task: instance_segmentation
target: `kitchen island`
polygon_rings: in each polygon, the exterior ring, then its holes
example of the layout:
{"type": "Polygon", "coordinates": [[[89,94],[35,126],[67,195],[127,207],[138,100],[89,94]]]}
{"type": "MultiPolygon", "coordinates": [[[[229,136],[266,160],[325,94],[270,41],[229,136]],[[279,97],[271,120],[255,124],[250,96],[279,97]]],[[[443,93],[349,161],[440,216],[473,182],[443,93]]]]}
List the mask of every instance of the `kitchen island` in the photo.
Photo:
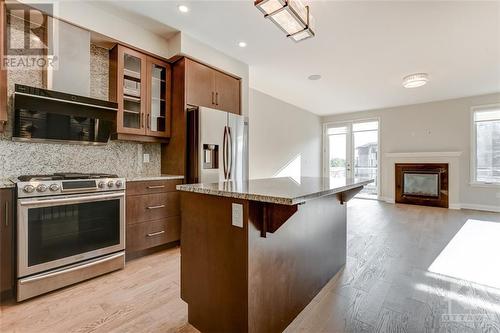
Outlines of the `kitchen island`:
{"type": "Polygon", "coordinates": [[[284,178],[262,179],[243,182],[223,182],[208,184],[178,185],[177,189],[181,192],[181,296],[188,304],[188,322],[203,332],[282,332],[334,275],[346,264],[346,202],[373,180],[316,178],[304,177],[300,179],[284,178]]]}

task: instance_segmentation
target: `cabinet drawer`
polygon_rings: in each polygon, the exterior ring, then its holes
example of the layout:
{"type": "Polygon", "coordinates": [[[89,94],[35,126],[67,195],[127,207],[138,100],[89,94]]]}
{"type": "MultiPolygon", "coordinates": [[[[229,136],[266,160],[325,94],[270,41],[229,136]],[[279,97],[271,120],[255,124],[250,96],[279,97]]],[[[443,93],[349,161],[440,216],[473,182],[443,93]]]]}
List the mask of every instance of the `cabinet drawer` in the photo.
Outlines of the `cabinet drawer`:
{"type": "Polygon", "coordinates": [[[132,195],[147,194],[156,193],[171,192],[176,191],[176,185],[182,184],[182,180],[161,180],[145,181],[127,182],[126,195],[132,195]]]}
{"type": "Polygon", "coordinates": [[[169,192],[165,193],[151,194],[146,195],[128,196],[126,204],[126,216],[127,224],[132,224],[137,223],[180,215],[179,193],[175,192],[169,192]]]}
{"type": "Polygon", "coordinates": [[[127,226],[126,235],[126,252],[132,252],[149,248],[165,244],[170,242],[180,240],[180,217],[173,217],[170,218],[146,222],[127,226]]]}

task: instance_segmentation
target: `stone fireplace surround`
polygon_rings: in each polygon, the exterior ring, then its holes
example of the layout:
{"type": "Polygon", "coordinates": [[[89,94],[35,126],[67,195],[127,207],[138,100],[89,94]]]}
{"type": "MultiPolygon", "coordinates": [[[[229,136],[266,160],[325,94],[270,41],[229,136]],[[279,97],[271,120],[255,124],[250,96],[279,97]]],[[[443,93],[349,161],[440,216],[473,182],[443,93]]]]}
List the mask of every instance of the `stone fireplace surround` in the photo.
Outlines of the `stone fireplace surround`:
{"type": "Polygon", "coordinates": [[[386,163],[384,173],[381,178],[388,182],[387,187],[388,191],[387,196],[380,199],[390,203],[395,203],[395,186],[395,167],[396,163],[448,163],[448,178],[449,186],[448,191],[449,209],[460,209],[459,194],[460,179],[459,160],[462,152],[452,151],[454,152],[400,152],[386,153],[385,156],[386,163]]]}

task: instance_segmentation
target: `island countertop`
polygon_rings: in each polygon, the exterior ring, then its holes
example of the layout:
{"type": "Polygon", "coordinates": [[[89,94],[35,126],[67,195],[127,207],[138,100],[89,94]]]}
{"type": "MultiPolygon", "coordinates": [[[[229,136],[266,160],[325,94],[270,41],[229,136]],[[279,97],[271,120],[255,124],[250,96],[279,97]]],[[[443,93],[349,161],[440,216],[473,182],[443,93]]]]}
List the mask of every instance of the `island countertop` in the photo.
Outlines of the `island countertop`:
{"type": "Polygon", "coordinates": [[[191,184],[177,185],[177,190],[186,192],[190,192],[255,201],[288,205],[295,205],[313,199],[338,193],[369,184],[374,180],[372,179],[341,178],[303,177],[296,179],[288,178],[271,178],[250,180],[242,182],[227,181],[223,182],[202,184],[191,184]]]}

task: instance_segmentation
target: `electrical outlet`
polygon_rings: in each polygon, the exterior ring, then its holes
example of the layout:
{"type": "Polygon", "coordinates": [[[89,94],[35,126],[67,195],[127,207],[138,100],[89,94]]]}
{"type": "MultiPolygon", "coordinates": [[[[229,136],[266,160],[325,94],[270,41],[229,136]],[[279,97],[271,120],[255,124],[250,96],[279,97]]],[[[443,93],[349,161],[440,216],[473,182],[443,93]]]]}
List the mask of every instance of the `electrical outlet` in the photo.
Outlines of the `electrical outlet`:
{"type": "Polygon", "coordinates": [[[243,228],[243,205],[235,203],[232,203],[232,225],[238,227],[243,228]]]}
{"type": "Polygon", "coordinates": [[[150,161],[150,155],[148,154],[143,154],[143,163],[149,163],[150,161]]]}

